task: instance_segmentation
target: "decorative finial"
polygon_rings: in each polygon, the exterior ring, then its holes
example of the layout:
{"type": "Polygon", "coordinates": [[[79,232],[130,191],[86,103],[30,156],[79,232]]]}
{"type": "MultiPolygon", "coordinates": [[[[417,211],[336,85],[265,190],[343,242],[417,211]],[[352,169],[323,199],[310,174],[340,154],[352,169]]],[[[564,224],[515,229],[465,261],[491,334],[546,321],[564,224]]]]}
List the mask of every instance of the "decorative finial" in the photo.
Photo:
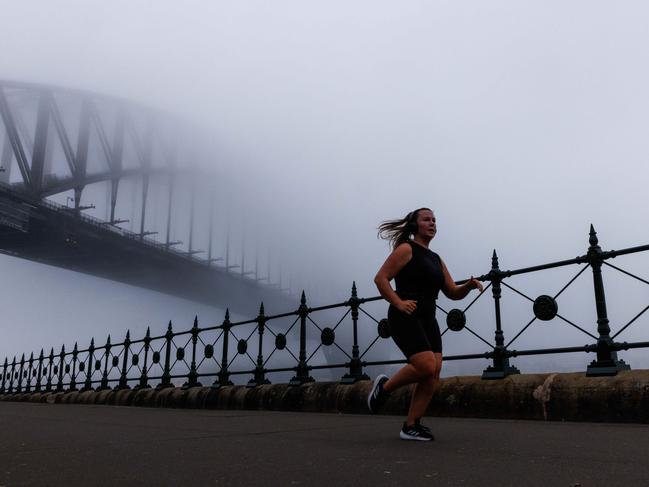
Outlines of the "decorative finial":
{"type": "Polygon", "coordinates": [[[499,262],[496,250],[494,248],[492,256],[492,269],[498,269],[499,266],[499,262]]]}
{"type": "Polygon", "coordinates": [[[595,246],[599,243],[598,242],[597,234],[592,223],[591,222],[590,229],[589,238],[589,242],[591,246],[595,246]]]}

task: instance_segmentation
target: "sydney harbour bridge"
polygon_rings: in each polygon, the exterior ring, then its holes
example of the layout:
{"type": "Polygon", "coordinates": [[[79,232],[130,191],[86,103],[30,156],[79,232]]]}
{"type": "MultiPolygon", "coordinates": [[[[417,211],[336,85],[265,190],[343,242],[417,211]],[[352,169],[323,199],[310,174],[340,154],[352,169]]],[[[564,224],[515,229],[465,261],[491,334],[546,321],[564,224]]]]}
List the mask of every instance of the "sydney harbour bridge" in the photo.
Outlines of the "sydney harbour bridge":
{"type": "Polygon", "coordinates": [[[195,163],[200,154],[205,157],[200,140],[192,139],[192,131],[171,115],[121,99],[78,90],[0,80],[0,253],[165,293],[212,305],[250,311],[251,304],[263,301],[267,307],[287,309],[295,306],[295,300],[282,289],[281,276],[272,280],[270,257],[264,260],[264,270],[260,269],[259,249],[246,255],[244,241],[235,256],[227,223],[214,217],[229,201],[210,183],[218,177],[195,163]]]}

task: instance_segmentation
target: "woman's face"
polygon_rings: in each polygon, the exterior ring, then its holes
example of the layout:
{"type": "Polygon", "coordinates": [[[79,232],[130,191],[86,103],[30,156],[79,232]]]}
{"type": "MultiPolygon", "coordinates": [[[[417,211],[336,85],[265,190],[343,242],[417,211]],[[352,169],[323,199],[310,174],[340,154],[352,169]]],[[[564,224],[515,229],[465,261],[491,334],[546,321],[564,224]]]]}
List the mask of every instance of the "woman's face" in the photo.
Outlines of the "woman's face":
{"type": "Polygon", "coordinates": [[[417,216],[418,234],[423,237],[431,239],[435,237],[436,231],[436,220],[435,216],[433,212],[429,210],[420,210],[417,216]]]}

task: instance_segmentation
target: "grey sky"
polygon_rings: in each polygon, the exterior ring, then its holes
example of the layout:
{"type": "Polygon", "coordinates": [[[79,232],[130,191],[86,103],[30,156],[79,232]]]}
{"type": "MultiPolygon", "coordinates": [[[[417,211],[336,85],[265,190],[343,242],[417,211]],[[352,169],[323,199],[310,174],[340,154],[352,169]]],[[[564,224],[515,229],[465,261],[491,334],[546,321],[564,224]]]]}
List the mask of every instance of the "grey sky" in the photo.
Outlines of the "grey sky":
{"type": "MultiPolygon", "coordinates": [[[[648,182],[649,46],[649,9],[644,2],[571,1],[363,2],[172,2],[2,1],[0,77],[76,87],[125,97],[178,113],[213,136],[220,159],[210,162],[223,170],[229,186],[241,188],[232,201],[260,238],[282,248],[283,261],[290,272],[301,272],[301,283],[322,299],[344,299],[354,278],[362,295],[376,294],[371,279],[389,250],[374,234],[380,220],[402,216],[413,207],[432,206],[440,226],[432,248],[441,254],[456,279],[488,271],[492,249],[498,249],[503,269],[577,256],[586,251],[588,224],[594,223],[605,249],[649,243],[648,211],[644,195],[648,182]]],[[[34,314],[25,312],[19,285],[48,300],[61,336],[70,342],[90,320],[96,329],[122,333],[131,323],[141,325],[153,307],[159,321],[167,315],[195,315],[193,304],[82,277],[2,257],[0,291],[5,322],[2,353],[24,348],[40,336],[53,337],[34,314]],[[73,296],[84,297],[84,314],[69,313],[73,296]],[[18,327],[26,331],[21,337],[11,332],[18,327]],[[115,308],[115,295],[124,298],[115,308]]],[[[620,314],[631,317],[644,298],[621,305],[620,314]]],[[[544,293],[560,288],[563,282],[540,280],[544,293]]],[[[648,259],[637,259],[628,266],[642,275],[648,259]]],[[[630,296],[622,286],[609,291],[625,300],[630,296]]]]}

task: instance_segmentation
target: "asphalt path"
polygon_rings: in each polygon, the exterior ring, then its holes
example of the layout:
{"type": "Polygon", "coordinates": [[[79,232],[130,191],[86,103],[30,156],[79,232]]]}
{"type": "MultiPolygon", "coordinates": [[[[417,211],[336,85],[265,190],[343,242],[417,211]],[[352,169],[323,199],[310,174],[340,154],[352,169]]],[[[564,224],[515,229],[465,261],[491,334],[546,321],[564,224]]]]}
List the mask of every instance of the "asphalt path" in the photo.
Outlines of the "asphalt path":
{"type": "Polygon", "coordinates": [[[60,405],[0,402],[0,487],[19,486],[394,486],[541,486],[546,487],[649,486],[649,425],[549,422],[473,419],[426,418],[424,423],[431,427],[437,440],[429,443],[402,441],[398,436],[402,418],[385,416],[249,411],[184,410],[82,405],[60,405]]]}

